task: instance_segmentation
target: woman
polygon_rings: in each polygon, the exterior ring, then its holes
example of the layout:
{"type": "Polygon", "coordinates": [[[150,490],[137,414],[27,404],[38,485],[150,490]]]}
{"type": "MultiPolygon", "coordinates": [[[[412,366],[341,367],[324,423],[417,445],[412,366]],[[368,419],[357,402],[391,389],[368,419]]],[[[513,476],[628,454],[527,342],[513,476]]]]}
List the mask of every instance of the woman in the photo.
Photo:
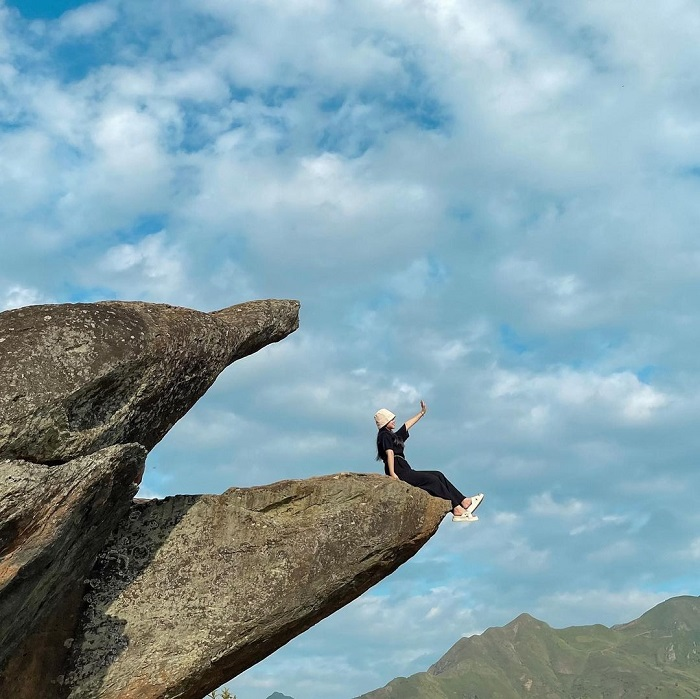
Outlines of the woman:
{"type": "Polygon", "coordinates": [[[465,497],[440,471],[414,471],[404,457],[404,444],[409,436],[409,430],[426,414],[427,405],[421,400],[419,413],[407,421],[398,431],[394,432],[396,415],[386,409],[381,409],[373,416],[378,429],[377,442],[377,459],[384,462],[386,474],[394,479],[403,481],[420,488],[435,496],[450,500],[453,507],[453,521],[464,522],[478,521],[478,517],[473,514],[485,496],[481,493],[471,497],[465,497]]]}

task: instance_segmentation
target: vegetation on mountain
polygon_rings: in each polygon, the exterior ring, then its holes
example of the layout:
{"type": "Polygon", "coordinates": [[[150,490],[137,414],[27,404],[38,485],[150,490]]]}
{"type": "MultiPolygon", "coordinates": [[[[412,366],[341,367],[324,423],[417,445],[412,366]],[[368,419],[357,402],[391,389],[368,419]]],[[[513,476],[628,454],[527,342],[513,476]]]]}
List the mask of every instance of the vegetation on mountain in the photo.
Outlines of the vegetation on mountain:
{"type": "Polygon", "coordinates": [[[697,699],[700,695],[700,598],[687,596],[669,599],[632,622],[610,628],[600,625],[573,627],[558,630],[524,613],[504,627],[488,629],[481,635],[460,639],[430,670],[405,678],[397,678],[384,687],[366,694],[357,699],[540,699],[697,699]]]}

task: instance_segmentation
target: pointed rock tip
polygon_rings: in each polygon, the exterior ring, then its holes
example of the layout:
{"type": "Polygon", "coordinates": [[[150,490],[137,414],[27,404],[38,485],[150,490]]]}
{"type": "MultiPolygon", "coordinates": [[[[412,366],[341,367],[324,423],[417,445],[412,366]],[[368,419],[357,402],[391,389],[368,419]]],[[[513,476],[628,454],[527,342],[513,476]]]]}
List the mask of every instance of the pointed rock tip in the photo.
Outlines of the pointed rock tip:
{"type": "Polygon", "coordinates": [[[235,357],[232,356],[232,360],[251,354],[265,345],[280,341],[298,329],[300,302],[296,300],[280,299],[267,299],[246,302],[230,306],[210,313],[210,315],[224,322],[237,331],[242,330],[248,335],[238,343],[235,357]]]}
{"type": "Polygon", "coordinates": [[[276,321],[280,323],[285,323],[291,327],[290,332],[298,328],[300,304],[299,300],[285,299],[265,299],[245,302],[226,307],[212,312],[209,314],[225,321],[238,323],[245,322],[256,322],[260,323],[276,321]]]}
{"type": "Polygon", "coordinates": [[[213,313],[162,304],[114,301],[27,307],[0,313],[0,458],[23,459],[38,463],[62,463],[113,444],[137,442],[151,449],[209,388],[215,379],[229,364],[287,336],[299,326],[299,303],[295,301],[264,300],[239,304],[213,313]]]}
{"type": "Polygon", "coordinates": [[[222,495],[182,496],[133,506],[102,553],[91,575],[91,590],[72,652],[72,666],[66,677],[69,699],[161,699],[167,696],[196,699],[233,678],[360,595],[412,557],[437,530],[451,503],[383,475],[346,473],[299,480],[289,480],[252,488],[231,488],[222,495]],[[103,609],[119,617],[119,624],[106,622],[103,609]]]}

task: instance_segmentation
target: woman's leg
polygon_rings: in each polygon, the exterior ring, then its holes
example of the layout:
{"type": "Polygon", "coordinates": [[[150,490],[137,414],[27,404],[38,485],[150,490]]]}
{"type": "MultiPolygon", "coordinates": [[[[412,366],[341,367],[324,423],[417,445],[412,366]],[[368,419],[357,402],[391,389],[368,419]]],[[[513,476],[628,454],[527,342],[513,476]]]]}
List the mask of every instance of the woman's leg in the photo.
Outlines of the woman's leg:
{"type": "Polygon", "coordinates": [[[445,477],[440,471],[417,471],[412,469],[404,471],[398,473],[400,479],[412,485],[422,489],[437,497],[449,500],[454,508],[463,508],[462,501],[467,500],[445,477]]]}
{"type": "Polygon", "coordinates": [[[454,502],[455,501],[462,506],[466,508],[471,503],[471,499],[463,494],[446,478],[442,472],[438,471],[427,471],[423,473],[430,473],[438,477],[444,486],[450,494],[450,500],[454,502]]]}
{"type": "MultiPolygon", "coordinates": [[[[454,495],[456,497],[462,497],[461,506],[465,509],[469,508],[472,504],[476,496],[464,496],[441,472],[437,471],[432,471],[436,474],[442,479],[443,479],[446,485],[454,495]]],[[[480,499],[483,499],[483,494],[480,494],[480,499]]],[[[477,507],[480,501],[480,500],[476,504],[477,507]]]]}

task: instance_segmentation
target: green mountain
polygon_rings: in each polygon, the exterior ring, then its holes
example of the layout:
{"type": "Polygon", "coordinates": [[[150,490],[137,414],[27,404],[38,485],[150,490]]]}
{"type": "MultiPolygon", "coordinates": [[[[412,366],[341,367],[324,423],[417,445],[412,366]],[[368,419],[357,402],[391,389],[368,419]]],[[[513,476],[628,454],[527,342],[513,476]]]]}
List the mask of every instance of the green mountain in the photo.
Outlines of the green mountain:
{"type": "Polygon", "coordinates": [[[554,629],[524,613],[503,628],[490,628],[481,635],[460,639],[430,670],[405,678],[397,678],[384,687],[363,695],[359,699],[674,699],[700,699],[700,597],[685,596],[670,599],[649,611],[635,621],[610,628],[600,625],[554,629]]]}

